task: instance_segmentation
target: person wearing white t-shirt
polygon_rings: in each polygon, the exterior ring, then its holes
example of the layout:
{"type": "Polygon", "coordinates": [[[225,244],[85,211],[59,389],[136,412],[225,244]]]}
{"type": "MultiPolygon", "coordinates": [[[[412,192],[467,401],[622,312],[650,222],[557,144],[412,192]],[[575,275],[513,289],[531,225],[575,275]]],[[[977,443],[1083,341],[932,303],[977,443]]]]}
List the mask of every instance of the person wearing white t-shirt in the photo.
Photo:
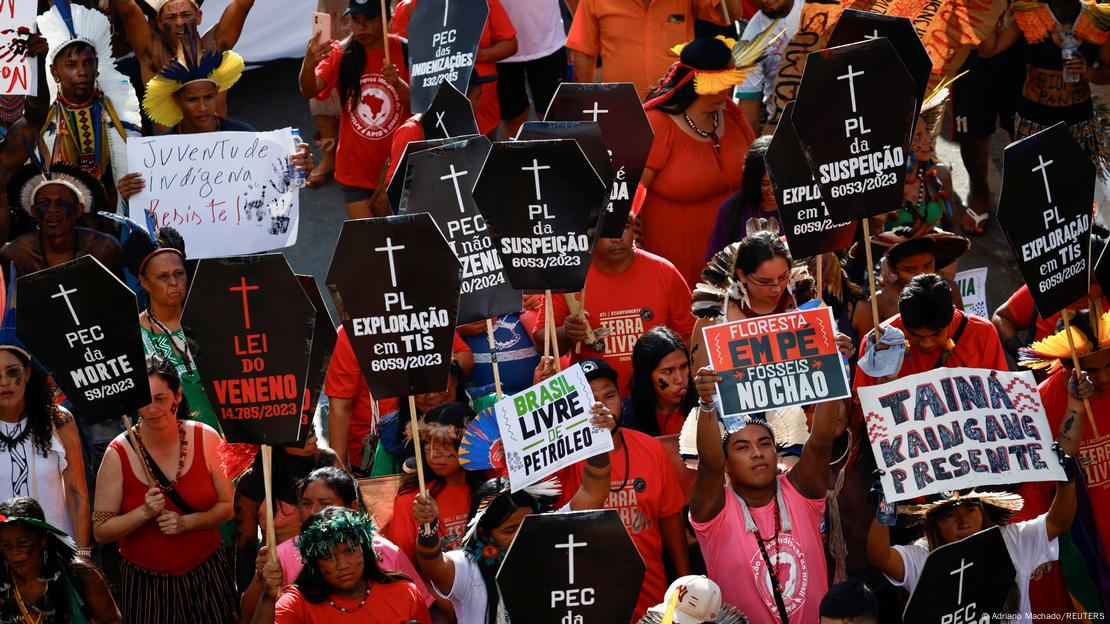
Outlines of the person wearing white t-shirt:
{"type": "Polygon", "coordinates": [[[741,36],[742,40],[751,40],[774,24],[772,36],[778,36],[767,49],[765,57],[754,66],[736,92],[741,110],[756,134],[760,134],[765,111],[769,117],[774,112],[773,107],[772,89],[784,57],[787,46],[799,28],[801,12],[804,4],[803,0],[764,0],[760,9],[747,24],[741,36]]]}
{"type": "Polygon", "coordinates": [[[1067,480],[1058,483],[1052,504],[1046,513],[1027,521],[1006,525],[1008,517],[1023,507],[1022,496],[1006,492],[980,492],[956,493],[951,497],[924,504],[899,506],[898,513],[923,518],[925,537],[909,545],[890,545],[889,529],[873,519],[868,536],[867,551],[868,561],[882,572],[892,584],[913,592],[928,554],[940,546],[963,539],[994,526],[1001,526],[1001,533],[1015,569],[1015,581],[1021,601],[1011,621],[1017,623],[1031,623],[1031,610],[1028,592],[1031,574],[1041,565],[1059,558],[1059,536],[1070,528],[1076,512],[1075,479],[1082,471],[1074,455],[1083,436],[1085,410],[1082,399],[1092,393],[1093,386],[1082,372],[1081,381],[1070,385],[1068,408],[1054,447],[1064,468],[1067,480]]]}
{"type": "MultiPolygon", "coordinates": [[[[422,574],[429,580],[434,593],[452,603],[458,624],[508,624],[508,619],[494,578],[525,516],[546,511],[559,496],[558,479],[546,480],[512,493],[508,478],[495,478],[486,482],[475,492],[471,506],[470,521],[460,549],[445,553],[441,551],[437,525],[440,513],[434,499],[424,494],[418,495],[413,504],[413,517],[417,525],[417,561],[422,574]]],[[[570,502],[558,511],[576,511],[602,508],[609,493],[610,481],[609,453],[603,452],[588,459],[581,485],[570,502]]],[[[596,401],[592,407],[591,426],[613,430],[616,422],[609,409],[596,401]]]]}
{"type": "Polygon", "coordinates": [[[497,63],[497,87],[501,116],[505,126],[505,136],[515,136],[519,128],[529,118],[529,92],[538,118],[543,118],[556,90],[568,74],[568,62],[565,47],[566,33],[558,0],[502,0],[502,5],[517,31],[518,50],[515,54],[497,63]]]}

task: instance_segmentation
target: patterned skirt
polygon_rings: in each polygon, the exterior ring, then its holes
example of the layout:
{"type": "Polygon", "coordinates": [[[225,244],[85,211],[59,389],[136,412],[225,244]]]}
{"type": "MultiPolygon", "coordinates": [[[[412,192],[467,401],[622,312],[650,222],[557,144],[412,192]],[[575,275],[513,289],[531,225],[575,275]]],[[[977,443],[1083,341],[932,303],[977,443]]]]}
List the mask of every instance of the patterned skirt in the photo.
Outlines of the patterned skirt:
{"type": "Polygon", "coordinates": [[[207,560],[196,568],[180,576],[162,574],[148,570],[125,560],[121,560],[122,589],[121,594],[122,620],[129,624],[233,624],[238,621],[237,600],[231,571],[223,550],[219,548],[207,560]]]}

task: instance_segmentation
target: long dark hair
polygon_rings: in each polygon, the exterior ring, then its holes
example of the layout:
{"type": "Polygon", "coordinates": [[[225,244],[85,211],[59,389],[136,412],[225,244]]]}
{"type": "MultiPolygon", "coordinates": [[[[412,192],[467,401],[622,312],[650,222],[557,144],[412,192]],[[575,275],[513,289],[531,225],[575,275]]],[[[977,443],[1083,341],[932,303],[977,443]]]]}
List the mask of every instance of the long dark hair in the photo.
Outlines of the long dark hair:
{"type": "Polygon", "coordinates": [[[348,473],[334,465],[315,469],[297,483],[297,492],[299,496],[303,494],[306,488],[313,483],[321,481],[339,496],[345,506],[350,507],[352,503],[357,503],[356,509],[362,506],[357,485],[354,478],[348,473]]]}
{"type": "Polygon", "coordinates": [[[30,371],[24,394],[24,409],[27,416],[27,425],[30,429],[34,450],[43,457],[48,457],[55,428],[64,425],[68,419],[66,413],[54,402],[55,393],[50,384],[46,373],[17,349],[5,349],[19,360],[23,367],[30,371]]]}
{"type": "MultiPolygon", "coordinates": [[[[461,434],[471,419],[475,417],[474,411],[464,402],[452,402],[440,405],[430,410],[423,418],[423,424],[433,427],[455,427],[460,436],[454,442],[457,450],[461,442],[461,434]]],[[[434,498],[447,487],[446,479],[436,474],[429,465],[427,453],[422,453],[423,469],[430,496],[434,498]]],[[[466,481],[472,497],[485,481],[482,471],[464,470],[466,481]]],[[[417,472],[404,474],[398,493],[406,493],[416,491],[419,486],[417,472]]]]}
{"type": "Polygon", "coordinates": [[[663,98],[649,107],[658,109],[669,114],[678,114],[683,112],[698,98],[693,78],[686,79],[694,69],[705,70],[725,70],[732,64],[731,52],[725,43],[715,38],[707,37],[699,37],[688,43],[682,50],[679,62],[674,64],[664,77],[646,94],[645,101],[649,102],[657,98],[663,98]]]}
{"type": "Polygon", "coordinates": [[[364,46],[352,36],[343,43],[337,84],[340,100],[344,107],[354,110],[357,106],[357,100],[361,94],[361,80],[366,64],[366,51],[364,46]]]}
{"type": "Polygon", "coordinates": [[[761,213],[762,185],[766,170],[764,158],[772,138],[769,134],[756,138],[751,144],[745,158],[740,190],[729,198],[726,218],[726,234],[728,243],[741,240],[746,234],[745,228],[747,218],[761,213]]]}
{"type": "MultiPolygon", "coordinates": [[[[318,566],[318,558],[309,557],[304,562],[304,567],[295,580],[295,585],[310,603],[321,603],[333,593],[334,588],[324,577],[318,566]]],[[[363,579],[377,583],[387,584],[399,581],[411,581],[404,573],[384,569],[380,566],[372,546],[368,544],[360,544],[364,562],[363,579]]],[[[315,523],[330,523],[343,519],[347,514],[356,513],[349,509],[332,506],[324,509],[304,521],[301,526],[301,535],[305,534],[315,523]]]]}
{"type": "MultiPolygon", "coordinates": [[[[155,353],[148,356],[145,360],[148,376],[157,376],[162,379],[173,393],[177,394],[181,387],[181,381],[176,367],[171,360],[160,354],[155,353]]],[[[185,395],[181,392],[176,415],[179,420],[187,420],[192,416],[185,395]]]]}
{"type": "Polygon", "coordinates": [[[785,259],[788,265],[792,264],[792,258],[788,249],[779,237],[768,231],[760,231],[743,238],[739,244],[736,254],[736,268],[748,275],[755,272],[765,262],[777,257],[785,259]]]}
{"type": "Polygon", "coordinates": [[[474,530],[462,544],[462,548],[469,559],[477,562],[486,589],[487,601],[487,624],[496,624],[498,605],[501,599],[495,577],[500,566],[484,565],[479,562],[475,553],[478,540],[489,540],[491,531],[505,522],[519,509],[528,508],[534,513],[541,513],[549,509],[553,501],[533,495],[524,489],[512,494],[508,478],[493,478],[483,483],[473,498],[469,518],[473,519],[479,511],[483,512],[474,530]]]}
{"type": "Polygon", "coordinates": [[[655,437],[661,434],[656,418],[656,391],[652,373],[662,359],[676,351],[682,351],[690,368],[688,375],[688,389],[679,409],[686,414],[697,402],[697,394],[693,391],[694,387],[691,356],[688,348],[679,335],[666,326],[658,326],[651,329],[640,337],[634,346],[632,357],[631,399],[635,420],[634,429],[655,437]]]}

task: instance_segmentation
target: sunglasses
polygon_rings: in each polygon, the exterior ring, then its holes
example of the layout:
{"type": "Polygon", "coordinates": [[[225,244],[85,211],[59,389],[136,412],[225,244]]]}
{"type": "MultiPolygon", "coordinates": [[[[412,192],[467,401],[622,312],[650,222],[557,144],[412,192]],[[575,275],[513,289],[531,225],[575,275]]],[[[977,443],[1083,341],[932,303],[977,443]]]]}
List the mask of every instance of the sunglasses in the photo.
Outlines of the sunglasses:
{"type": "Polygon", "coordinates": [[[24,372],[24,367],[20,365],[16,365],[7,368],[0,372],[0,380],[8,381],[17,383],[22,380],[24,372]]]}

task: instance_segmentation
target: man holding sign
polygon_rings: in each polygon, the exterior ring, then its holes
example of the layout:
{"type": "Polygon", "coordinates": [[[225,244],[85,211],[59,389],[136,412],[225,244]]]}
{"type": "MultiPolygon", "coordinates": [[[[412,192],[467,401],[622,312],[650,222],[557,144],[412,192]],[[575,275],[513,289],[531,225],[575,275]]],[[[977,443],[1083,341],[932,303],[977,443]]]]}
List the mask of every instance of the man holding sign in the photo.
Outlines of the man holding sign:
{"type": "Polygon", "coordinates": [[[724,378],[708,368],[702,368],[694,378],[701,400],[697,418],[698,470],[690,502],[690,518],[705,557],[710,577],[720,584],[724,602],[738,607],[756,624],[776,624],[780,622],[817,622],[819,602],[827,588],[827,572],[821,535],[831,447],[834,439],[843,428],[846,411],[841,401],[821,402],[815,409],[811,434],[796,465],[785,476],[777,474],[774,431],[763,421],[744,416],[740,428],[722,431],[713,400],[724,378]]]}

